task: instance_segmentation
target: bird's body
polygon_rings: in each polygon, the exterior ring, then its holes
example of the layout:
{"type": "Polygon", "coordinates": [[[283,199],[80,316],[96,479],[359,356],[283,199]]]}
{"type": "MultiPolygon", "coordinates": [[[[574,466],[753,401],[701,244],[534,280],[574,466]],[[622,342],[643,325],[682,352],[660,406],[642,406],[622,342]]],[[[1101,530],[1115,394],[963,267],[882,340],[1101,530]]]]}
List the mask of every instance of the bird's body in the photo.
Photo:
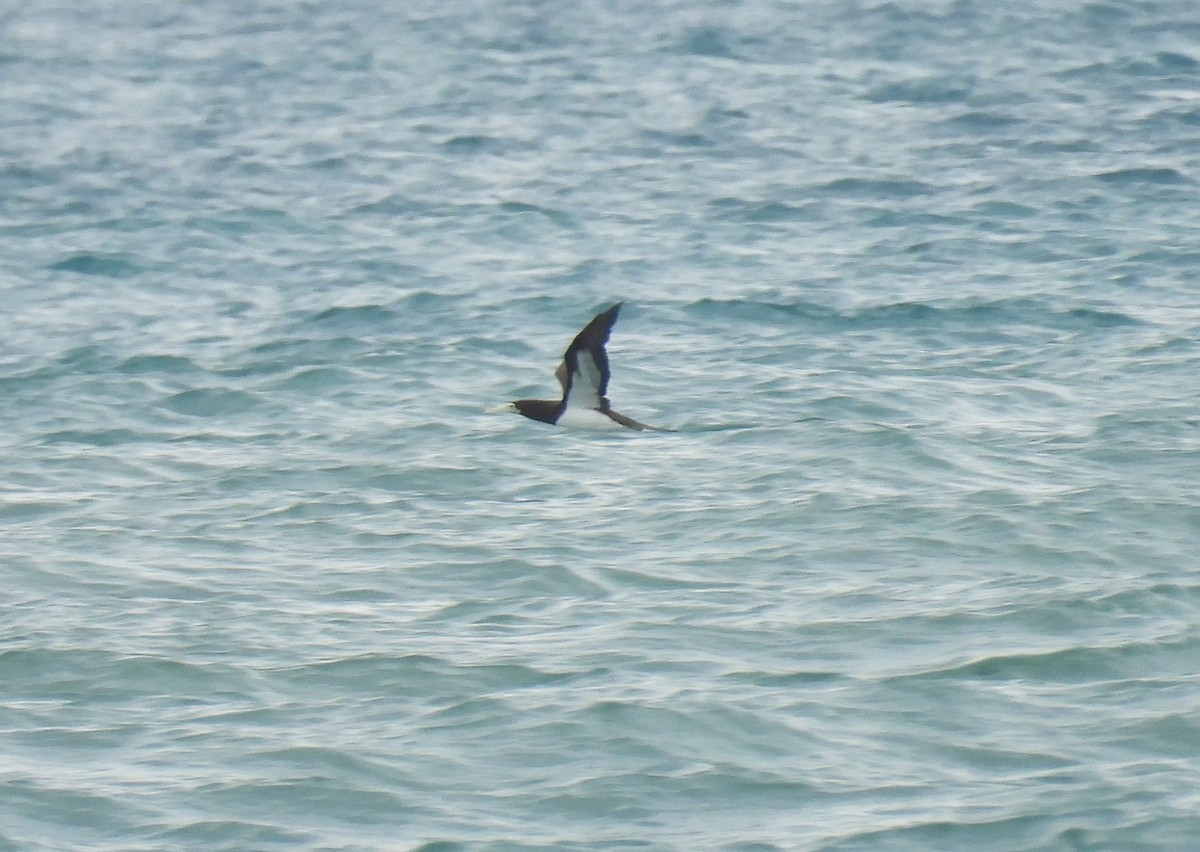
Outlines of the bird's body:
{"type": "MultiPolygon", "coordinates": [[[[561,413],[555,425],[571,428],[603,431],[626,428],[620,423],[607,414],[599,410],[574,408],[569,407],[561,413]]],[[[643,426],[634,428],[649,428],[643,426]]]]}
{"type": "Polygon", "coordinates": [[[605,346],[623,303],[618,303],[594,318],[575,338],[564,354],[562,362],[555,373],[562,387],[562,398],[558,401],[529,399],[517,400],[491,411],[510,411],[544,423],[579,429],[606,430],[618,429],[653,430],[657,429],[613,411],[606,396],[610,372],[605,346]]]}

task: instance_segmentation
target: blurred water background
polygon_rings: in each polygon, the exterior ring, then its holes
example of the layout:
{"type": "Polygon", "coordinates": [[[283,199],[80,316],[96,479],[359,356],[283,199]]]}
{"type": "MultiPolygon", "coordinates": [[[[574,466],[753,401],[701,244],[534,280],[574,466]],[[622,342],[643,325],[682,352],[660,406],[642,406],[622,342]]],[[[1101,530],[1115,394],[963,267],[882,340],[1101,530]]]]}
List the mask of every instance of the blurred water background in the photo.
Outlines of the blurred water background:
{"type": "Polygon", "coordinates": [[[1200,838],[1200,403],[1200,191],[1200,22],[1194,2],[864,2],[260,2],[9,2],[0,17],[0,849],[293,849],[1184,850],[1200,838]],[[677,433],[593,436],[481,413],[505,400],[554,392],[553,368],[570,338],[597,310],[627,300],[610,346],[615,408],[677,433]]]}

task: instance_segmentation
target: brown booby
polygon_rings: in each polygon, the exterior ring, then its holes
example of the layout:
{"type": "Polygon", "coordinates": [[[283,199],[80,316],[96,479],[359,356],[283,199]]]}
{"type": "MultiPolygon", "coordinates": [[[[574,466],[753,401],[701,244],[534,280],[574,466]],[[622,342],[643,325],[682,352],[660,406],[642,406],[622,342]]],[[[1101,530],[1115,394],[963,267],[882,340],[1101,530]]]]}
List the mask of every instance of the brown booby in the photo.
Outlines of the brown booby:
{"type": "Polygon", "coordinates": [[[639,430],[670,431],[647,425],[613,411],[606,396],[610,372],[605,346],[623,303],[617,303],[591,320],[569,345],[555,374],[563,388],[561,400],[520,399],[492,409],[489,412],[511,412],[548,424],[587,429],[603,429],[624,428],[639,430]]]}

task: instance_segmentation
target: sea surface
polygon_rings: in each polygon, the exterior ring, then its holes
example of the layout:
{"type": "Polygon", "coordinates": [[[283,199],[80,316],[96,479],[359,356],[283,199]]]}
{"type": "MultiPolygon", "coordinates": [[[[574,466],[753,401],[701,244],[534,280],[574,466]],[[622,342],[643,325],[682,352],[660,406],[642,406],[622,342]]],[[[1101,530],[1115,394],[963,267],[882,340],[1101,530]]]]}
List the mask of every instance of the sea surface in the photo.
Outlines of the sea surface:
{"type": "Polygon", "coordinates": [[[0,11],[0,850],[32,850],[1196,850],[1200,843],[1200,20],[1194,0],[797,2],[384,0],[47,2],[0,11]],[[626,302],[609,347],[614,408],[674,433],[578,433],[484,410],[515,398],[555,394],[553,371],[570,339],[597,311],[626,302]]]}

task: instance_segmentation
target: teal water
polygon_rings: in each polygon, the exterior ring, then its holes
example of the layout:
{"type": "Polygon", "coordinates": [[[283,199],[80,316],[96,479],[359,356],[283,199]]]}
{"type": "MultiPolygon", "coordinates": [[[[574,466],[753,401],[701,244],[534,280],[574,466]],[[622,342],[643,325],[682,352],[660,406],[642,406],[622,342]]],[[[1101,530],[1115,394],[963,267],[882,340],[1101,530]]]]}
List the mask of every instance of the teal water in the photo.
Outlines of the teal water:
{"type": "Polygon", "coordinates": [[[1200,256],[1200,30],[1192,3],[845,3],[356,3],[45,4],[0,15],[0,291],[0,849],[296,849],[1189,850],[1200,836],[1200,579],[1200,316],[1194,279],[1200,256]],[[610,346],[616,409],[677,433],[586,435],[482,411],[513,398],[551,393],[561,351],[596,310],[627,301],[610,346]]]}

